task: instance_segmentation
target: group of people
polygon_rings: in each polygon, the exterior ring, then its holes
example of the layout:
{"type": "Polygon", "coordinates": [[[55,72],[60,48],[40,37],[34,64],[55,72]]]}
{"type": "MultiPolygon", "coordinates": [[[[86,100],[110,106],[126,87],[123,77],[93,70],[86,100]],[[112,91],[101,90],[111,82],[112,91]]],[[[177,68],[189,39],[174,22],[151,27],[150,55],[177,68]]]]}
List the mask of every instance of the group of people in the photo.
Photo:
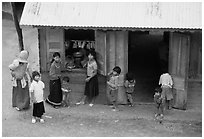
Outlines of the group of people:
{"type": "Polygon", "coordinates": [[[30,105],[30,100],[33,104],[33,114],[32,123],[35,123],[38,117],[41,123],[44,123],[44,118],[43,120],[42,116],[45,112],[44,103],[44,99],[43,95],[44,91],[43,90],[45,87],[44,83],[42,82],[40,78],[41,78],[40,73],[36,71],[33,71],[32,74],[31,74],[28,62],[29,52],[25,50],[24,50],[22,51],[21,51],[18,58],[14,60],[12,64],[9,65],[9,68],[11,72],[12,80],[12,84],[13,88],[12,93],[12,106],[16,108],[16,110],[20,111],[21,110],[28,109],[30,105]],[[32,78],[32,82],[30,82],[31,80],[32,78]]]}
{"type": "MultiPolygon", "coordinates": [[[[43,114],[45,113],[44,102],[44,92],[45,84],[41,80],[41,76],[38,71],[34,71],[30,74],[28,61],[27,60],[29,56],[29,52],[23,49],[20,53],[18,58],[14,60],[12,64],[8,65],[11,72],[13,89],[12,92],[12,106],[16,108],[19,111],[24,109],[28,109],[30,105],[30,98],[33,105],[32,123],[36,123],[39,118],[40,123],[44,123],[43,114]]],[[[51,105],[56,109],[63,106],[68,108],[70,105],[69,101],[69,97],[71,90],[69,84],[69,77],[66,76],[62,77],[61,74],[61,64],[60,53],[55,52],[52,59],[49,74],[49,80],[50,78],[49,87],[50,93],[45,101],[51,105]]],[[[94,104],[95,100],[99,93],[97,71],[98,68],[96,58],[96,51],[91,49],[88,53],[88,62],[83,66],[87,68],[87,73],[84,95],[80,101],[76,105],[88,103],[91,108],[94,104]]],[[[162,84],[161,89],[156,88],[154,98],[155,102],[157,105],[158,110],[156,116],[160,115],[161,117],[163,114],[163,106],[165,100],[169,100],[173,98],[171,94],[170,89],[173,84],[171,77],[168,73],[161,76],[160,79],[159,84],[162,84]]],[[[119,86],[119,76],[121,72],[121,68],[119,66],[115,66],[112,71],[107,74],[109,78],[107,82],[108,88],[107,94],[107,98],[113,111],[119,111],[118,107],[117,100],[119,86]]],[[[129,106],[133,106],[133,101],[132,94],[133,94],[136,82],[132,73],[127,73],[125,78],[124,85],[126,92],[127,99],[129,103],[129,106]]]]}
{"type": "MultiPolygon", "coordinates": [[[[37,122],[38,118],[41,123],[44,123],[43,115],[45,112],[44,103],[44,92],[45,84],[41,81],[41,77],[39,71],[34,71],[30,74],[29,66],[28,62],[29,52],[23,49],[20,53],[18,58],[14,60],[12,64],[8,65],[11,72],[13,89],[12,92],[12,106],[16,108],[19,111],[24,109],[28,109],[30,105],[30,99],[33,104],[32,124],[37,122]]],[[[49,74],[49,80],[50,78],[49,87],[50,93],[48,97],[47,97],[45,101],[51,105],[56,109],[62,106],[66,107],[70,106],[69,101],[69,97],[71,90],[69,84],[69,77],[65,76],[61,78],[61,64],[60,53],[55,52],[52,59],[49,74]]],[[[84,96],[84,101],[87,97],[90,103],[89,106],[93,106],[95,98],[99,93],[98,87],[97,68],[97,64],[95,58],[96,54],[94,50],[90,50],[88,54],[88,61],[86,65],[87,67],[87,75],[84,96]]]]}

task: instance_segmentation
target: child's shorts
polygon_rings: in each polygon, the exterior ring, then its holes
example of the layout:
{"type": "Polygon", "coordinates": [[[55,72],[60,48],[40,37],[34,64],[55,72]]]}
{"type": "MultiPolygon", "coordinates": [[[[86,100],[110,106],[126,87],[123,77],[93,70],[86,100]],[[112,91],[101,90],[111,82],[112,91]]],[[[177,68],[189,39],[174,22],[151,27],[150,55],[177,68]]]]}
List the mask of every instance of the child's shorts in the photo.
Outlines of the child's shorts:
{"type": "Polygon", "coordinates": [[[168,87],[162,87],[162,94],[163,98],[167,99],[165,100],[169,100],[173,99],[172,89],[168,87]]]}

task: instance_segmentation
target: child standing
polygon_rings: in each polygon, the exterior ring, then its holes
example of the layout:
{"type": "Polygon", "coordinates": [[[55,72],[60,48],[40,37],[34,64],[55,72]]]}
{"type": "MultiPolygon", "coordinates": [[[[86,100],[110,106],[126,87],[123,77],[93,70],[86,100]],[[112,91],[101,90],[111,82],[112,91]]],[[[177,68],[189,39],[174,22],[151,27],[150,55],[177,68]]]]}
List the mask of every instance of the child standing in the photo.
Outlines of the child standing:
{"type": "Polygon", "coordinates": [[[43,90],[45,86],[43,82],[40,79],[40,73],[36,71],[35,70],[32,74],[32,78],[33,80],[32,82],[29,90],[31,94],[31,99],[33,103],[33,114],[32,123],[36,123],[36,118],[39,118],[41,123],[44,123],[44,118],[43,120],[42,116],[45,112],[44,103],[44,99],[43,95],[44,91],[43,90]]]}
{"type": "Polygon", "coordinates": [[[89,105],[91,108],[94,104],[96,98],[99,94],[98,83],[98,77],[97,72],[98,68],[96,60],[96,53],[94,49],[90,49],[90,51],[88,53],[88,59],[89,59],[86,65],[87,67],[87,78],[84,80],[86,81],[84,95],[81,100],[80,102],[76,103],[76,105],[85,104],[86,99],[88,99],[89,103],[89,105]]]}
{"type": "Polygon", "coordinates": [[[71,90],[69,86],[69,77],[65,77],[67,76],[63,77],[62,82],[62,89],[61,87],[63,95],[62,106],[67,107],[69,106],[69,98],[71,90]]]}
{"type": "Polygon", "coordinates": [[[155,88],[154,100],[156,107],[155,120],[158,120],[160,124],[161,123],[162,123],[164,117],[163,113],[164,109],[164,104],[165,100],[162,95],[162,89],[160,87],[156,87],[158,88],[155,88]]]}
{"type": "Polygon", "coordinates": [[[132,108],[133,104],[133,101],[132,94],[134,91],[135,86],[136,82],[134,78],[132,73],[127,73],[126,75],[126,79],[124,84],[126,91],[127,99],[130,103],[129,107],[130,105],[132,108]]]}
{"type": "Polygon", "coordinates": [[[165,73],[160,76],[159,85],[161,84],[162,92],[162,96],[165,100],[165,109],[167,106],[167,109],[171,109],[172,107],[172,102],[173,98],[172,89],[173,82],[171,76],[170,77],[169,73],[165,73]]]}
{"type": "Polygon", "coordinates": [[[109,91],[108,89],[107,93],[107,97],[110,103],[111,102],[113,105],[113,111],[116,111],[118,109],[117,100],[118,89],[119,83],[119,76],[121,72],[121,68],[117,66],[115,67],[114,67],[112,71],[108,74],[110,77],[109,81],[107,81],[109,91]]]}
{"type": "Polygon", "coordinates": [[[162,89],[159,87],[157,87],[156,89],[155,87],[154,100],[156,107],[156,111],[155,118],[157,118],[159,116],[163,117],[163,110],[164,106],[163,108],[164,100],[162,97],[161,92],[162,94],[162,89]]]}

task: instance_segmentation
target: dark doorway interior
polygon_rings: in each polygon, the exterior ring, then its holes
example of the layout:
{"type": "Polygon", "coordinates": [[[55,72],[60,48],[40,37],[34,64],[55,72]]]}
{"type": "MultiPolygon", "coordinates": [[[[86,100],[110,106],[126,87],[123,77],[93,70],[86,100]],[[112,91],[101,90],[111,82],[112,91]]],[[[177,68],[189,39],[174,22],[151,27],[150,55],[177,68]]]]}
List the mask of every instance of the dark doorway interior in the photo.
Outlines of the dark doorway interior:
{"type": "Polygon", "coordinates": [[[136,80],[136,85],[135,92],[133,96],[135,102],[152,102],[153,100],[154,88],[158,86],[159,78],[162,72],[168,72],[168,61],[169,39],[169,33],[167,32],[162,33],[154,32],[146,32],[139,31],[135,32],[129,32],[129,36],[128,65],[128,72],[133,72],[136,80]]]}

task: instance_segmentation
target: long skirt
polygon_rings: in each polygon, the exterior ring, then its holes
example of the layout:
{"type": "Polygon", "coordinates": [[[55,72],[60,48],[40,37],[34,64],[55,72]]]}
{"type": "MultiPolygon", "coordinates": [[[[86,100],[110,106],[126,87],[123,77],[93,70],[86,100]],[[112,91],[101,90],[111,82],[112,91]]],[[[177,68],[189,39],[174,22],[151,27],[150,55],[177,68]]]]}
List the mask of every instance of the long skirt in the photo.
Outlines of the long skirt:
{"type": "Polygon", "coordinates": [[[38,117],[41,118],[41,116],[45,113],[44,102],[43,101],[38,103],[33,103],[33,115],[34,117],[38,117]]]}
{"type": "Polygon", "coordinates": [[[16,80],[17,84],[17,86],[15,87],[13,87],[12,96],[12,106],[14,107],[18,107],[20,110],[29,108],[30,102],[30,98],[29,93],[28,82],[26,82],[27,84],[25,87],[26,88],[22,88],[21,82],[20,80],[16,80]]]}
{"type": "Polygon", "coordinates": [[[86,82],[85,86],[85,90],[84,95],[88,97],[88,99],[91,99],[97,96],[98,96],[99,92],[98,85],[98,78],[96,74],[95,76],[91,78],[88,82],[86,82]]]}
{"type": "Polygon", "coordinates": [[[56,79],[58,80],[50,80],[50,86],[49,84],[50,89],[50,93],[47,99],[47,102],[55,106],[57,106],[61,105],[62,100],[62,96],[61,83],[60,79],[56,79]]]}

